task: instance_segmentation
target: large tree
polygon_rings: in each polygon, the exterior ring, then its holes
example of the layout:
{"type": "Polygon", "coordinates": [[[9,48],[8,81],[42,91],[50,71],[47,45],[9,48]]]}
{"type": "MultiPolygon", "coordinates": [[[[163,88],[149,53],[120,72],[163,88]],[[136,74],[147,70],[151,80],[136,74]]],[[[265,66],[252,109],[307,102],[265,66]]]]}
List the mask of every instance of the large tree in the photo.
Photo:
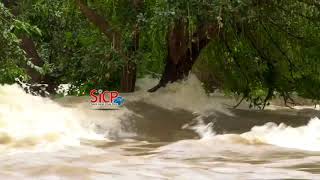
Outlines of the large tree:
{"type": "MultiPolygon", "coordinates": [[[[135,88],[136,74],[136,63],[132,59],[139,47],[139,26],[137,23],[137,21],[131,25],[132,31],[132,45],[130,49],[126,52],[124,50],[122,46],[123,32],[122,32],[112,25],[107,18],[105,18],[97,13],[92,9],[82,0],[76,0],[77,5],[81,11],[88,19],[92,23],[99,28],[99,29],[112,43],[112,47],[125,62],[122,69],[121,86],[121,92],[133,92],[135,88]]],[[[141,11],[143,5],[143,1],[139,0],[132,0],[128,6],[134,8],[134,13],[137,14],[141,11]]]]}
{"type": "Polygon", "coordinates": [[[148,91],[153,92],[169,83],[181,80],[188,76],[195,63],[206,60],[206,73],[214,74],[219,80],[220,88],[240,96],[258,106],[263,107],[267,104],[268,100],[276,95],[282,96],[286,102],[291,101],[290,94],[295,92],[304,97],[319,100],[320,76],[319,58],[320,47],[319,2],[315,0],[244,0],[240,1],[226,0],[150,0],[146,1],[138,0],[95,0],[61,0],[53,1],[31,0],[21,0],[23,9],[19,18],[39,27],[43,33],[42,37],[35,42],[37,50],[29,51],[29,55],[37,53],[49,67],[48,73],[63,83],[71,83],[84,92],[94,88],[116,88],[121,87],[122,91],[130,92],[134,90],[136,78],[148,74],[161,77],[159,83],[148,91]]]}
{"type": "MultiPolygon", "coordinates": [[[[28,36],[32,35],[25,32],[28,28],[32,28],[31,26],[27,27],[29,25],[25,23],[20,22],[15,28],[19,30],[17,31],[16,29],[16,35],[18,35],[21,40],[20,46],[24,51],[27,58],[30,59],[29,63],[25,66],[27,74],[29,75],[31,82],[36,83],[40,83],[42,79],[42,76],[39,71],[34,67],[40,67],[44,64],[42,60],[38,54],[35,44],[31,38],[28,36]]],[[[9,0],[4,0],[3,2],[4,6],[10,10],[13,16],[10,18],[14,18],[20,14],[19,7],[20,2],[17,0],[7,1],[9,0]]]]}
{"type": "Polygon", "coordinates": [[[320,46],[314,42],[319,42],[320,32],[319,26],[320,20],[319,2],[314,0],[293,0],[287,1],[271,0],[217,1],[208,0],[200,1],[169,1],[164,11],[171,13],[171,23],[168,27],[167,50],[166,64],[159,85],[149,90],[152,92],[168,83],[183,79],[188,75],[194,63],[200,56],[201,51],[205,51],[204,56],[210,56],[211,61],[219,62],[220,69],[218,73],[222,72],[224,81],[223,88],[240,95],[245,99],[250,100],[253,105],[257,105],[263,108],[276,93],[280,94],[287,103],[290,99],[290,93],[295,92],[319,99],[314,90],[320,87],[320,81],[319,54],[320,46]],[[302,88],[314,84],[316,88],[302,88]]]}

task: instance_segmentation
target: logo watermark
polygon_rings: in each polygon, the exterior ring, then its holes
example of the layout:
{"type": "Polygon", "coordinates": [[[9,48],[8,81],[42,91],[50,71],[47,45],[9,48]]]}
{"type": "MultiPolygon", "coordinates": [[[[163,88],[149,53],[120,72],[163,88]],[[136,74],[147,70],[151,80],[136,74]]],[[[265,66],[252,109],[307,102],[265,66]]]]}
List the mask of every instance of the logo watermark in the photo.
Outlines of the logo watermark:
{"type": "Polygon", "coordinates": [[[99,90],[94,89],[90,91],[90,96],[91,98],[90,103],[93,108],[98,109],[108,109],[110,108],[119,107],[123,105],[125,100],[124,99],[122,96],[120,96],[119,92],[115,91],[99,90]]]}

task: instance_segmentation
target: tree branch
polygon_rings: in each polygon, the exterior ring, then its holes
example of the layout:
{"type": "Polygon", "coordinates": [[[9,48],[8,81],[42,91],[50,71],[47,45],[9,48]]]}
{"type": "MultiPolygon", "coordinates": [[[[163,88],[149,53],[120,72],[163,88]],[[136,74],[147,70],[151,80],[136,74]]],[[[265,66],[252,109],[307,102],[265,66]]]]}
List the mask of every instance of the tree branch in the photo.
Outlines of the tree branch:
{"type": "Polygon", "coordinates": [[[109,22],[105,20],[105,18],[100,15],[96,13],[83,2],[83,0],[75,0],[76,4],[80,10],[89,20],[92,23],[97,27],[98,27],[101,32],[107,36],[110,40],[114,42],[115,38],[119,37],[120,34],[111,26],[109,22]]]}

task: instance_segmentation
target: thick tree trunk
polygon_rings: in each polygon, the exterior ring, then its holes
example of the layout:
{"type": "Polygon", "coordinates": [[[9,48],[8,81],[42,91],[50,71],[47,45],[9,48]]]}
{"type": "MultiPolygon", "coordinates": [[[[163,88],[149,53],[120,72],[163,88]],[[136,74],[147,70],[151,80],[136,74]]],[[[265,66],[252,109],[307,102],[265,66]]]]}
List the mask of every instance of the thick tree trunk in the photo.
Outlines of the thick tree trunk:
{"type": "MultiPolygon", "coordinates": [[[[20,46],[26,53],[26,57],[30,59],[32,63],[33,64],[40,67],[43,65],[43,62],[40,56],[38,55],[35,44],[34,43],[30,38],[26,36],[22,36],[21,38],[21,42],[20,46]]],[[[28,65],[26,65],[26,70],[27,74],[31,77],[31,83],[40,83],[42,77],[40,73],[33,68],[28,65]]],[[[10,0],[4,0],[3,2],[5,7],[6,7],[11,10],[12,14],[15,16],[17,16],[19,14],[17,6],[18,5],[18,1],[17,0],[13,0],[9,1],[10,0]]]]}
{"type": "Polygon", "coordinates": [[[217,29],[215,26],[209,26],[205,25],[198,28],[197,32],[193,34],[190,39],[189,34],[187,31],[187,26],[181,22],[177,22],[174,27],[170,33],[168,40],[168,53],[165,68],[159,83],[154,88],[147,90],[150,92],[156,92],[159,88],[164,87],[168,84],[176,81],[181,80],[188,76],[195,62],[198,58],[202,50],[207,46],[210,41],[210,37],[215,33],[216,33],[217,29]]]}
{"type": "MultiPolygon", "coordinates": [[[[134,61],[130,59],[126,59],[125,65],[124,66],[122,70],[121,85],[121,92],[134,92],[135,89],[136,75],[137,66],[135,62],[134,61]]],[[[132,47],[130,50],[130,51],[132,58],[137,50],[138,50],[139,46],[139,33],[138,26],[136,26],[134,31],[133,34],[133,42],[132,47]]]]}
{"type": "MultiPolygon", "coordinates": [[[[43,66],[44,63],[40,57],[37,52],[36,47],[33,41],[29,38],[25,36],[23,38],[22,36],[21,47],[26,53],[27,58],[31,59],[32,64],[39,67],[43,66]]],[[[42,79],[42,77],[40,73],[33,68],[28,65],[26,67],[27,73],[31,78],[31,83],[40,83],[42,79]]]]}
{"type": "Polygon", "coordinates": [[[135,88],[136,76],[136,64],[132,62],[127,61],[124,67],[123,66],[121,81],[121,92],[134,92],[135,88]]]}
{"type": "MultiPolygon", "coordinates": [[[[122,72],[121,87],[121,91],[124,92],[134,92],[135,88],[137,68],[136,62],[132,61],[131,59],[127,59],[126,63],[123,68],[122,72]]],[[[135,24],[133,32],[132,47],[130,50],[131,57],[133,57],[139,48],[139,42],[140,34],[139,25],[137,24],[135,24]]],[[[133,0],[133,7],[137,14],[140,12],[143,5],[143,1],[139,0],[133,0]]]]}
{"type": "Polygon", "coordinates": [[[119,54],[125,61],[123,66],[122,67],[122,71],[120,83],[120,91],[123,92],[132,92],[135,90],[136,74],[136,63],[131,60],[130,57],[134,55],[136,48],[138,48],[138,45],[134,42],[129,52],[131,54],[125,55],[127,54],[122,53],[121,44],[121,37],[120,35],[116,35],[113,39],[113,45],[116,50],[118,50],[119,54]]]}

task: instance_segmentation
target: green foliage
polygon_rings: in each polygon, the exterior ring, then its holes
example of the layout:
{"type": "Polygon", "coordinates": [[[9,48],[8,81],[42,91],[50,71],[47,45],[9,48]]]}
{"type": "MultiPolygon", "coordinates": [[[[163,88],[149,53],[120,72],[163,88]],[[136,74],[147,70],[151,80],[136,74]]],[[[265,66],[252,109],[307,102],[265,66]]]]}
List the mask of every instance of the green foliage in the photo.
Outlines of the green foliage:
{"type": "Polygon", "coordinates": [[[38,47],[38,51],[45,64],[47,75],[51,76],[57,84],[64,83],[72,84],[76,91],[69,92],[74,95],[88,94],[91,88],[101,86],[102,89],[115,89],[119,88],[120,67],[121,63],[117,54],[112,50],[110,41],[102,35],[100,31],[95,27],[80,13],[72,0],[65,1],[63,0],[53,1],[33,0],[32,2],[28,1],[21,5],[23,13],[20,17],[41,29],[43,35],[39,38],[33,38],[37,41],[38,47]],[[78,92],[79,88],[81,92],[78,92]]]}
{"type": "Polygon", "coordinates": [[[296,93],[303,97],[319,100],[320,78],[320,3],[315,0],[243,0],[239,1],[227,0],[157,0],[141,1],[139,6],[135,5],[134,1],[120,0],[90,0],[84,1],[88,6],[108,21],[111,25],[110,30],[118,32],[121,36],[121,52],[114,50],[111,41],[81,13],[73,0],[57,0],[53,1],[39,0],[23,0],[19,5],[20,14],[16,19],[1,4],[0,25],[0,48],[1,68],[5,75],[0,78],[0,82],[13,82],[16,77],[24,74],[24,68],[19,66],[19,62],[26,60],[19,46],[19,34],[27,34],[36,42],[38,51],[45,64],[43,68],[49,77],[53,77],[57,84],[62,83],[68,83],[74,85],[71,94],[87,94],[91,88],[118,89],[120,85],[121,69],[125,62],[124,55],[138,64],[138,77],[151,74],[155,77],[159,77],[163,70],[168,48],[167,43],[168,32],[179,19],[187,23],[190,39],[200,25],[206,24],[215,25],[219,29],[208,46],[204,49],[200,58],[202,65],[196,68],[198,73],[207,74],[208,84],[212,83],[229,93],[236,94],[251,102],[253,106],[263,108],[272,97],[278,95],[290,100],[290,93],[296,93]],[[139,48],[132,51],[134,45],[133,38],[137,29],[139,33],[139,48]]]}
{"type": "Polygon", "coordinates": [[[27,23],[15,19],[8,9],[7,10],[1,2],[0,5],[0,74],[1,72],[0,81],[1,84],[6,83],[10,84],[15,82],[15,78],[20,77],[26,78],[24,70],[19,64],[25,64],[26,60],[23,50],[19,47],[20,40],[17,36],[16,32],[22,32],[24,31],[29,33],[33,32],[32,29],[35,29],[27,23]]]}
{"type": "Polygon", "coordinates": [[[319,95],[317,92],[320,87],[319,81],[320,73],[320,58],[319,54],[320,50],[319,44],[320,40],[320,18],[319,5],[315,2],[310,4],[306,3],[311,1],[255,1],[248,0],[237,2],[225,1],[221,5],[221,22],[222,24],[219,38],[208,47],[204,54],[207,60],[212,61],[211,68],[215,70],[213,73],[217,74],[223,82],[223,89],[243,97],[248,101],[252,102],[252,106],[263,108],[271,98],[278,94],[286,99],[290,99],[290,94],[294,92],[303,97],[319,100],[319,95]]]}

